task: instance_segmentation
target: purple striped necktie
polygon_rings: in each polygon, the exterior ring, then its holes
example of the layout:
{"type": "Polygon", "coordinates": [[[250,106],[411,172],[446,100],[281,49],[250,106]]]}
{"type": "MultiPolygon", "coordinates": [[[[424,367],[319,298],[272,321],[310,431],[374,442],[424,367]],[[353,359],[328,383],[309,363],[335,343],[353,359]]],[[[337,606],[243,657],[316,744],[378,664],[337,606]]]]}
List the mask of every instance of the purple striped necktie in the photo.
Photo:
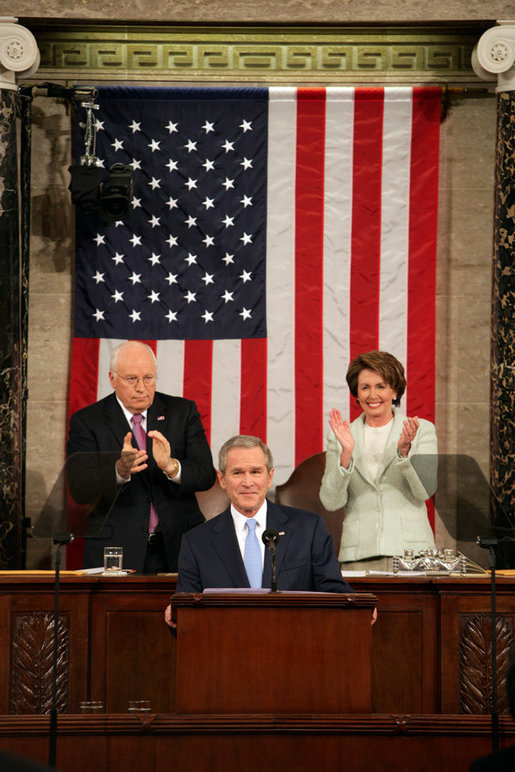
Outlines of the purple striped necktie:
{"type": "MultiPolygon", "coordinates": [[[[139,450],[147,450],[147,445],[146,441],[147,439],[146,434],[141,424],[143,417],[141,414],[133,414],[131,421],[133,430],[138,446],[139,450]]],[[[150,506],[149,527],[149,533],[153,533],[157,527],[159,520],[153,501],[151,500],[150,506]]]]}

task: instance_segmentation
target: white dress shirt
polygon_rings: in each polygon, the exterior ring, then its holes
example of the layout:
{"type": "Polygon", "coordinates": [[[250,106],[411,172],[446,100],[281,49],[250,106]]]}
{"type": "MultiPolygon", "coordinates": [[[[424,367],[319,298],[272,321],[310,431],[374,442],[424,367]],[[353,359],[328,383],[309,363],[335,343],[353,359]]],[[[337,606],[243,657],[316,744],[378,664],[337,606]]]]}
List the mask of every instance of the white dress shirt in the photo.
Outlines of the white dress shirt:
{"type": "Polygon", "coordinates": [[[370,479],[375,480],[379,471],[379,467],[393,424],[393,417],[387,424],[379,427],[370,426],[365,422],[363,429],[364,452],[363,453],[363,465],[370,479]]]}

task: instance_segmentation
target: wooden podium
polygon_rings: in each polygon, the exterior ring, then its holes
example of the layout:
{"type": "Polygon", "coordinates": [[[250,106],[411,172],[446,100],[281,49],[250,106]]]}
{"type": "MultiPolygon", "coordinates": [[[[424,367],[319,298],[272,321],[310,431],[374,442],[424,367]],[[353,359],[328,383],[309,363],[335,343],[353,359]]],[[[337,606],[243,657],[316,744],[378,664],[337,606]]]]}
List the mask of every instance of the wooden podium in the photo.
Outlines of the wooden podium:
{"type": "Polygon", "coordinates": [[[172,599],[172,613],[177,623],[176,708],[178,714],[338,714],[371,712],[371,614],[378,601],[370,592],[351,594],[238,590],[234,591],[214,590],[199,594],[176,594],[172,599]]]}

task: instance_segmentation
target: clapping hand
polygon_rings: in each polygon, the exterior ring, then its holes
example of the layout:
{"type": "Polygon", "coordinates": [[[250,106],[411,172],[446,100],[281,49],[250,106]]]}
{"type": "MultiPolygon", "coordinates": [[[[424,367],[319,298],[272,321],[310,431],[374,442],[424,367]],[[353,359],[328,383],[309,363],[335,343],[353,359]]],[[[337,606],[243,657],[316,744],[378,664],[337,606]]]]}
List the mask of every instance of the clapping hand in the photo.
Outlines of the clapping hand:
{"type": "Polygon", "coordinates": [[[403,423],[402,431],[397,445],[400,455],[404,457],[408,456],[411,446],[411,444],[417,433],[419,426],[419,421],[417,416],[411,418],[408,417],[403,423]]]}
{"type": "Polygon", "coordinates": [[[146,462],[148,457],[145,450],[136,450],[132,445],[133,432],[128,432],[125,436],[120,458],[116,461],[116,469],[121,478],[128,480],[132,474],[140,472],[147,468],[148,464],[146,462]]]}
{"type": "Polygon", "coordinates": [[[345,469],[349,467],[354,447],[354,439],[351,432],[349,422],[343,420],[340,411],[336,409],[331,409],[330,414],[329,423],[335,435],[342,447],[342,451],[340,457],[340,465],[345,469]]]}
{"type": "Polygon", "coordinates": [[[171,447],[169,442],[163,434],[155,429],[148,432],[148,436],[152,441],[152,450],[155,461],[160,469],[166,472],[168,465],[169,467],[171,456],[171,447]]]}

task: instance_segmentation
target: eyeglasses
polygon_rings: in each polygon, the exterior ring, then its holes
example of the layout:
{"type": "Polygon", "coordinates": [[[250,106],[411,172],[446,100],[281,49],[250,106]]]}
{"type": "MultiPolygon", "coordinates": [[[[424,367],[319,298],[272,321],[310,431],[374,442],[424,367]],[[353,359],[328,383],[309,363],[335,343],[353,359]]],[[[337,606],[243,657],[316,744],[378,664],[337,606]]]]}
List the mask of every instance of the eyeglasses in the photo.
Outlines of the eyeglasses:
{"type": "Polygon", "coordinates": [[[117,373],[115,374],[122,379],[127,385],[132,386],[136,385],[141,381],[146,386],[150,386],[154,383],[156,379],[156,375],[146,375],[141,377],[133,376],[123,376],[117,373]]]}

